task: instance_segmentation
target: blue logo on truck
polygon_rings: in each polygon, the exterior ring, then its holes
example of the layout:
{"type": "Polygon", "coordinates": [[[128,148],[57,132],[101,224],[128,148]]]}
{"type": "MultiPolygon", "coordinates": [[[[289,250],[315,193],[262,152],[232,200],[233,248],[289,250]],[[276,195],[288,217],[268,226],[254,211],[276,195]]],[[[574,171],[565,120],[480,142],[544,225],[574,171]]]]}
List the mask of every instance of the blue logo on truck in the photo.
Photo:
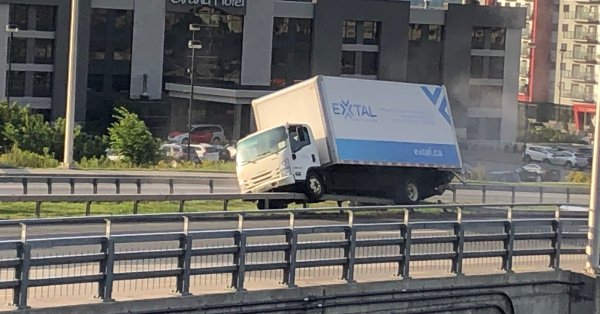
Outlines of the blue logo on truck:
{"type": "Polygon", "coordinates": [[[434,92],[430,91],[429,87],[425,86],[421,86],[421,88],[424,93],[434,106],[438,107],[439,112],[446,121],[450,124],[452,124],[450,116],[448,110],[448,103],[446,97],[442,93],[442,87],[435,87],[433,91],[434,92]],[[441,100],[439,99],[441,95],[441,100]],[[438,104],[439,101],[439,106],[438,104]]]}
{"type": "Polygon", "coordinates": [[[336,102],[332,103],[333,114],[342,116],[346,119],[373,119],[377,118],[377,116],[369,105],[358,104],[354,104],[347,100],[346,101],[342,100],[342,101],[338,103],[336,102]]]}

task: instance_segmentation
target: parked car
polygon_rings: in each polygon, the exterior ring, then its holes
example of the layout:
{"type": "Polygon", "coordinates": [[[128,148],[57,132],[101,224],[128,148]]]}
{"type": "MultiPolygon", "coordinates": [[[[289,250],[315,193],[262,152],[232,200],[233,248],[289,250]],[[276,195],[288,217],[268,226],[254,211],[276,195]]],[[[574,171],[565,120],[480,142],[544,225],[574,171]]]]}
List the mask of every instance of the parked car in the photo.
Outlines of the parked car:
{"type": "Polygon", "coordinates": [[[521,181],[530,182],[536,182],[549,181],[558,182],[561,178],[561,174],[560,170],[548,168],[541,165],[531,163],[533,164],[527,164],[518,169],[517,170],[521,181]]]}
{"type": "Polygon", "coordinates": [[[527,145],[524,151],[523,156],[523,160],[526,162],[536,161],[541,162],[549,162],[549,158],[552,156],[553,152],[552,148],[547,146],[527,145]]]}
{"type": "MultiPolygon", "coordinates": [[[[195,144],[204,143],[219,144],[226,141],[226,140],[223,128],[219,125],[213,124],[193,124],[191,132],[191,142],[189,143],[195,144]]],[[[187,144],[189,140],[190,136],[187,132],[174,131],[168,134],[168,140],[179,144],[187,144]]]]}
{"type": "Polygon", "coordinates": [[[199,161],[218,161],[219,159],[219,152],[216,148],[209,144],[203,143],[199,143],[201,144],[195,144],[191,145],[191,148],[196,151],[195,152],[199,161]]]}
{"type": "Polygon", "coordinates": [[[170,160],[180,161],[183,157],[183,150],[181,146],[178,144],[169,143],[161,145],[160,150],[161,156],[163,159],[170,160]]]}
{"type": "Polygon", "coordinates": [[[593,158],[593,149],[588,147],[580,147],[577,152],[580,154],[581,154],[586,157],[588,162],[587,167],[591,167],[592,166],[593,158]]]}
{"type": "Polygon", "coordinates": [[[107,159],[113,161],[120,161],[124,159],[124,156],[117,154],[114,150],[110,149],[107,149],[106,152],[107,159]]]}
{"type": "Polygon", "coordinates": [[[227,161],[231,160],[231,158],[230,153],[228,149],[221,145],[213,145],[213,146],[219,153],[219,160],[227,161]]]}
{"type": "Polygon", "coordinates": [[[511,171],[491,171],[488,175],[490,181],[509,182],[520,182],[520,178],[518,173],[515,169],[511,171]]]}
{"type": "Polygon", "coordinates": [[[552,164],[562,166],[566,169],[577,168],[585,168],[588,164],[588,160],[586,156],[582,154],[575,153],[568,151],[561,151],[553,153],[548,159],[548,162],[552,164]]]}

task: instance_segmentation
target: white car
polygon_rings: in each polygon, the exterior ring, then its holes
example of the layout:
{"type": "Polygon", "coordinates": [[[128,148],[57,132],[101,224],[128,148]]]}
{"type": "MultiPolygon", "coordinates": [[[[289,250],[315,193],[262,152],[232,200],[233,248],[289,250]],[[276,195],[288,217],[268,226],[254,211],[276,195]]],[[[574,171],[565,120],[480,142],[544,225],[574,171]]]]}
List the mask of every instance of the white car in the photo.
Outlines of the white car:
{"type": "Polygon", "coordinates": [[[202,161],[219,161],[219,152],[216,148],[209,144],[203,143],[199,144],[194,144],[190,145],[191,148],[195,150],[197,155],[201,162],[202,161]]]}
{"type": "Polygon", "coordinates": [[[553,154],[549,159],[549,163],[557,165],[563,166],[567,169],[576,168],[585,168],[588,163],[588,159],[585,155],[581,154],[577,154],[569,151],[558,151],[553,154]]]}
{"type": "Polygon", "coordinates": [[[545,146],[541,146],[527,145],[527,146],[523,154],[523,160],[526,162],[536,161],[549,163],[551,157],[554,152],[551,147],[545,146]]]}
{"type": "MultiPolygon", "coordinates": [[[[191,143],[194,144],[203,143],[207,143],[218,144],[226,142],[226,140],[223,128],[219,125],[213,124],[193,124],[191,132],[191,143]]],[[[187,144],[190,137],[188,132],[172,131],[168,136],[168,141],[174,142],[180,144],[187,144]]]]}

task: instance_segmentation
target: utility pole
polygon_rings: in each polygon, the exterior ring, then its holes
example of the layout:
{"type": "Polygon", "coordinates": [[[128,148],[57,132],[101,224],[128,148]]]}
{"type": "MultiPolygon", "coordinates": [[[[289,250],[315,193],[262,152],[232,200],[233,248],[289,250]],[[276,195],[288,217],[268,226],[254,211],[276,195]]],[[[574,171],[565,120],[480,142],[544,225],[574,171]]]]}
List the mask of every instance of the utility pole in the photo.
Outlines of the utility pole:
{"type": "Polygon", "coordinates": [[[79,0],[71,0],[70,36],[69,49],[69,62],[67,84],[66,113],[65,137],[64,150],[63,167],[68,169],[74,167],[73,160],[74,133],[75,115],[76,82],[78,29],[79,0]]]}
{"type": "Polygon", "coordinates": [[[194,92],[195,68],[195,50],[203,48],[200,42],[195,40],[195,32],[201,30],[201,25],[193,23],[189,25],[189,29],[192,33],[192,39],[188,43],[188,48],[191,49],[191,55],[190,78],[190,95],[188,107],[188,121],[187,125],[188,129],[187,154],[187,160],[191,162],[191,157],[192,121],[192,111],[194,92]]]}

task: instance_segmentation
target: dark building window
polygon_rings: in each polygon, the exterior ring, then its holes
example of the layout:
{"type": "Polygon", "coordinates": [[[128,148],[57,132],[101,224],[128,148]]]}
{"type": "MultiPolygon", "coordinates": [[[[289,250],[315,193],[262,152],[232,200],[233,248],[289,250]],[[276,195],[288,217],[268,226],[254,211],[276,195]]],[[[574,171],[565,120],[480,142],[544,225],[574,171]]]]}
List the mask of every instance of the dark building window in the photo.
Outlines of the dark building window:
{"type": "Polygon", "coordinates": [[[112,78],[112,89],[115,93],[116,92],[128,91],[130,87],[130,76],[126,75],[114,75],[112,78]]]}
{"type": "Polygon", "coordinates": [[[10,6],[10,15],[9,19],[11,24],[16,24],[20,30],[27,30],[29,25],[28,20],[28,5],[15,5],[17,4],[10,6]]]}
{"type": "Polygon", "coordinates": [[[490,31],[490,40],[491,38],[490,48],[493,50],[504,50],[505,46],[505,29],[501,28],[491,28],[490,31]]]}
{"type": "Polygon", "coordinates": [[[35,30],[40,31],[55,31],[56,29],[55,19],[56,13],[55,15],[56,8],[53,6],[35,6],[36,13],[35,15],[36,19],[35,30]]]}
{"type": "Polygon", "coordinates": [[[440,42],[442,41],[443,31],[443,26],[439,25],[428,25],[428,40],[432,41],[436,41],[440,42]]]}
{"type": "Polygon", "coordinates": [[[13,37],[11,41],[11,46],[10,50],[11,50],[10,56],[6,56],[8,57],[12,60],[6,60],[13,63],[26,63],[27,61],[27,39],[25,38],[19,38],[13,37]]]}
{"type": "Polygon", "coordinates": [[[424,40],[442,42],[444,28],[440,25],[418,24],[409,24],[409,41],[418,42],[424,40]]]}
{"type": "Polygon", "coordinates": [[[378,53],[374,52],[362,52],[362,70],[361,74],[364,75],[377,75],[378,63],[378,53]]]}
{"type": "Polygon", "coordinates": [[[422,36],[422,29],[424,25],[420,24],[409,24],[409,33],[408,38],[409,36],[409,41],[420,41],[422,36]]]}
{"type": "Polygon", "coordinates": [[[22,71],[12,71],[9,79],[8,75],[8,70],[7,72],[7,79],[6,77],[8,95],[12,96],[19,97],[25,96],[25,88],[26,72],[22,71]]]}
{"type": "Polygon", "coordinates": [[[271,69],[271,85],[276,86],[286,86],[305,79],[310,76],[310,65],[312,41],[311,37],[312,29],[312,21],[308,19],[280,18],[274,18],[274,24],[271,69]]]}
{"type": "Polygon", "coordinates": [[[20,30],[54,31],[56,30],[56,6],[24,5],[12,5],[10,8],[10,23],[17,25],[20,30]],[[33,20],[28,19],[31,11],[34,15],[33,20]]]}
{"type": "Polygon", "coordinates": [[[490,57],[489,60],[489,78],[497,79],[501,79],[503,78],[504,70],[504,57],[490,57]]]}
{"type": "Polygon", "coordinates": [[[103,90],[103,86],[104,82],[103,81],[103,75],[95,74],[90,74],[88,78],[88,89],[90,89],[96,92],[100,92],[103,90]]]}
{"type": "Polygon", "coordinates": [[[479,56],[471,56],[471,77],[474,78],[482,78],[483,76],[483,57],[479,56]]]}
{"type": "Polygon", "coordinates": [[[33,91],[33,97],[52,97],[52,85],[53,73],[49,72],[34,72],[33,91]]]}
{"type": "Polygon", "coordinates": [[[474,49],[484,49],[485,41],[485,28],[475,27],[472,32],[472,43],[471,48],[474,49]]]}
{"type": "Polygon", "coordinates": [[[378,45],[379,43],[378,26],[378,22],[366,21],[364,22],[363,23],[363,41],[362,43],[366,45],[378,45]]]}
{"type": "Polygon", "coordinates": [[[356,21],[345,20],[343,23],[343,44],[356,44],[357,42],[357,25],[356,21]]]}
{"type": "Polygon", "coordinates": [[[39,64],[53,64],[53,39],[35,39],[34,56],[34,63],[39,64]]]}
{"type": "Polygon", "coordinates": [[[201,25],[201,30],[195,33],[195,38],[202,43],[202,49],[196,50],[195,71],[197,83],[207,86],[231,86],[240,84],[243,28],[243,16],[227,14],[217,9],[203,7],[184,13],[174,13],[168,12],[166,16],[164,74],[166,82],[181,83],[189,83],[189,76],[187,72],[191,62],[191,51],[188,47],[188,42],[192,36],[188,26],[192,23],[197,23],[201,25]]]}
{"type": "Polygon", "coordinates": [[[355,65],[356,61],[355,52],[351,51],[342,51],[341,68],[342,66],[342,74],[356,74],[355,71],[355,65]]]}

